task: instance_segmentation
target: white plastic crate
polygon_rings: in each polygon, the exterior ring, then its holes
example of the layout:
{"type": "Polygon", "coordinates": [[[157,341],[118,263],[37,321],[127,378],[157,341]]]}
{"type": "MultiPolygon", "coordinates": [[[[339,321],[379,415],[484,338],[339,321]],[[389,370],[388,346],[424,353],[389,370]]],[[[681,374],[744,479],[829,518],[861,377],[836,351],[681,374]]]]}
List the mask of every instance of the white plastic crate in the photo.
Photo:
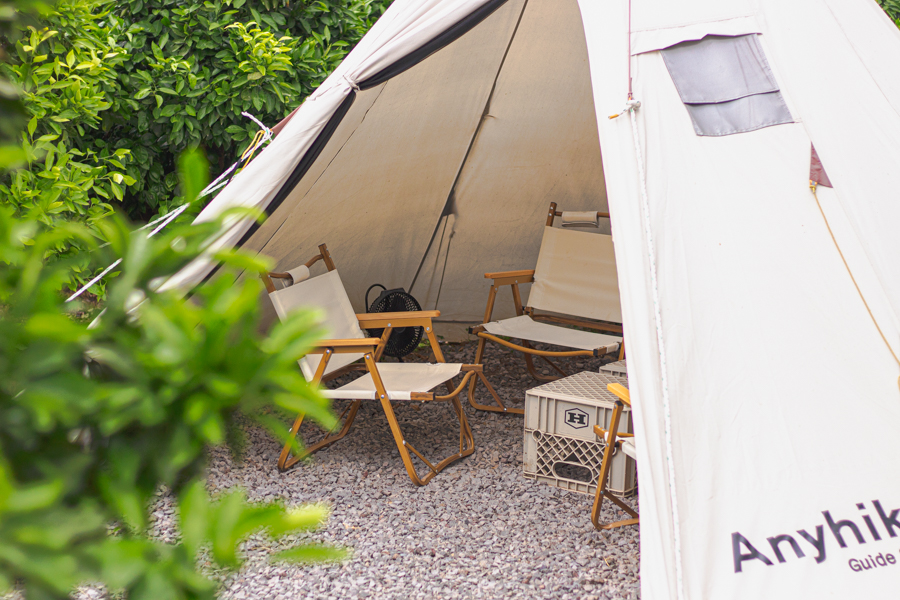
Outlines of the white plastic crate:
{"type": "MultiPolygon", "coordinates": [[[[623,378],[607,373],[582,372],[526,391],[524,447],[524,476],[558,487],[582,493],[594,493],[601,466],[605,443],[598,440],[593,430],[595,424],[608,429],[616,397],[606,389],[609,383],[624,383],[623,378]]],[[[634,460],[618,449],[614,454],[609,476],[609,491],[620,497],[632,495],[636,488],[636,469],[634,460]]],[[[627,406],[623,411],[619,426],[619,432],[632,433],[631,411],[627,406]]]]}
{"type": "Polygon", "coordinates": [[[599,372],[603,374],[613,375],[619,377],[627,379],[627,375],[626,360],[621,360],[604,365],[599,368],[599,372]]]}

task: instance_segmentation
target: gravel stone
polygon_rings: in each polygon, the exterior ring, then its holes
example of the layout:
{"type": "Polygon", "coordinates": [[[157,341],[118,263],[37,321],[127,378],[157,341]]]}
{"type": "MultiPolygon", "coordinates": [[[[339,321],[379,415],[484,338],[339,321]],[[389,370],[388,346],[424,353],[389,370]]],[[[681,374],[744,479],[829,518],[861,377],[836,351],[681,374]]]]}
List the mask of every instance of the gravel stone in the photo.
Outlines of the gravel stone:
{"type": "MultiPolygon", "coordinates": [[[[221,582],[219,596],[224,600],[375,598],[381,599],[528,598],[630,600],[640,598],[638,528],[633,526],[598,533],[589,522],[593,496],[564,491],[523,477],[523,417],[476,411],[463,401],[476,443],[476,453],[449,466],[424,487],[414,486],[406,474],[379,403],[363,403],[350,434],[285,474],[277,471],[275,461],[281,447],[265,430],[246,424],[247,446],[239,464],[226,449],[211,449],[207,487],[216,494],[238,487],[245,488],[250,501],[280,501],[289,506],[326,501],[334,513],[323,529],[273,540],[257,534],[242,544],[245,565],[237,572],[218,571],[207,561],[209,575],[221,582]],[[351,558],[340,564],[300,565],[268,562],[270,555],[299,543],[314,542],[350,549],[351,558]]],[[[407,438],[428,458],[450,455],[458,443],[452,413],[447,403],[396,403],[395,412],[407,438]]],[[[528,375],[520,355],[492,345],[487,352],[484,369],[502,398],[521,408],[526,390],[539,385],[528,375]]],[[[173,499],[163,491],[152,512],[152,535],[172,544],[179,540],[173,499]]],[[[441,344],[448,362],[474,362],[475,343],[441,344]]],[[[598,369],[602,359],[559,360],[566,373],[598,369]]],[[[101,586],[85,586],[74,594],[79,600],[109,597],[101,586]]],[[[605,502],[604,517],[610,521],[624,518],[605,502]]],[[[334,401],[335,414],[339,414],[349,402],[334,401]]],[[[314,426],[304,424],[301,434],[315,433],[314,426]]],[[[425,354],[418,353],[404,360],[426,360],[425,354]]],[[[487,402],[488,394],[479,385],[480,401],[487,402]]],[[[626,501],[637,507],[637,495],[626,501]]]]}

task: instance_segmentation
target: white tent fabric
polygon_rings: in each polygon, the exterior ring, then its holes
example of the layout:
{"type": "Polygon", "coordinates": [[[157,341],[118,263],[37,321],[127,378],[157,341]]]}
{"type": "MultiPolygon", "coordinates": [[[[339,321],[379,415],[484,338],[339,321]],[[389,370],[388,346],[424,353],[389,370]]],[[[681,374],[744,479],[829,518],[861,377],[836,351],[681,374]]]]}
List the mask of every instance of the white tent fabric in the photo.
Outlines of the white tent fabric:
{"type": "MultiPolygon", "coordinates": [[[[423,45],[488,2],[488,0],[418,0],[414,2],[404,2],[388,9],[336,70],[304,103],[272,143],[231,182],[198,216],[197,222],[211,222],[233,208],[249,208],[263,211],[344,100],[362,80],[374,75],[423,45]]],[[[221,248],[233,247],[251,227],[253,220],[235,216],[229,219],[227,231],[217,239],[203,258],[194,262],[165,283],[160,289],[186,289],[202,281],[216,267],[212,255],[221,248]]]]}
{"type": "MultiPolygon", "coordinates": [[[[414,291],[455,319],[478,317],[487,291],[482,272],[529,268],[536,258],[546,205],[556,199],[564,210],[607,210],[611,213],[640,471],[641,583],[644,599],[893,598],[900,566],[900,478],[895,476],[900,424],[900,277],[896,167],[900,160],[900,33],[871,0],[509,0],[469,32],[399,76],[359,93],[316,162],[244,247],[272,255],[283,269],[298,264],[295,255],[322,241],[317,232],[340,237],[334,252],[354,301],[370,281],[355,281],[362,272],[389,286],[408,286],[417,275],[414,291]],[[794,122],[722,137],[698,137],[658,50],[710,35],[756,34],[794,122]],[[813,143],[834,187],[816,190],[833,238],[808,182],[813,143]],[[608,119],[626,103],[630,63],[636,100],[637,147],[630,114],[608,119]],[[865,455],[854,440],[865,435],[865,455]]],[[[486,4],[480,0],[396,0],[388,12],[267,149],[203,212],[204,220],[234,205],[266,207],[357,83],[398,60],[486,4]]],[[[196,284],[213,267],[198,262],[168,285],[196,284]]],[[[250,227],[238,223],[219,244],[234,244],[250,227]]]]}
{"type": "MultiPolygon", "coordinates": [[[[355,100],[311,168],[258,229],[240,245],[276,259],[279,271],[296,265],[320,243],[327,243],[343,274],[354,307],[362,312],[365,290],[373,283],[410,290],[425,308],[440,308],[443,320],[480,322],[488,292],[483,272],[534,267],[549,202],[557,201],[561,210],[606,210],[605,189],[584,36],[569,34],[581,28],[577,3],[534,0],[509,0],[465,36],[465,44],[450,44],[423,62],[376,87],[355,92],[355,100]]],[[[363,81],[388,63],[368,66],[369,33],[312,98],[303,104],[272,143],[200,215],[206,221],[236,204],[267,209],[291,171],[353,89],[345,79],[346,65],[357,65],[350,80],[363,81]],[[327,113],[307,108],[327,99],[327,113]]],[[[210,261],[198,261],[166,285],[183,288],[204,279],[214,266],[210,261]]],[[[379,38],[391,37],[381,30],[394,22],[404,24],[414,17],[433,21],[415,8],[413,16],[392,14],[402,3],[378,20],[379,38]]],[[[250,228],[247,221],[233,228],[213,249],[236,243],[250,228]]],[[[513,316],[512,303],[502,296],[495,312],[497,317],[513,316]]],[[[610,233],[606,219],[598,232],[610,233]]],[[[468,14],[484,4],[472,2],[468,14]]]]}
{"type": "Polygon", "coordinates": [[[810,143],[814,143],[835,188],[817,191],[841,247],[888,341],[898,345],[896,272],[879,271],[879,259],[898,255],[900,239],[885,230],[897,218],[890,173],[879,166],[900,157],[897,133],[900,72],[887,66],[900,54],[900,34],[873,3],[851,0],[670,3],[650,0],[633,3],[633,30],[647,50],[712,33],[757,33],[796,123],[718,138],[697,137],[659,52],[638,53],[632,60],[639,140],[642,146],[659,283],[658,293],[667,362],[669,407],[664,407],[649,261],[634,141],[628,117],[605,119],[626,94],[628,63],[619,57],[628,43],[628,4],[581,1],[585,25],[613,225],[641,473],[642,589],[646,598],[889,598],[896,575],[886,568],[854,572],[855,559],[896,552],[890,511],[900,506],[900,481],[890,475],[900,445],[894,432],[900,421],[899,370],[847,274],[808,186],[810,143]],[[863,430],[870,445],[864,461],[850,455],[836,439],[863,430]],[[800,559],[785,541],[779,544],[784,563],[771,544],[781,535],[791,535],[805,556],[800,559]],[[867,544],[859,545],[849,525],[835,534],[829,520],[854,522],[867,544]],[[733,20],[753,17],[758,27],[738,31],[733,20]],[[841,331],[854,332],[849,344],[837,343],[841,331]],[[821,552],[799,530],[824,544],[821,552]],[[874,501],[887,512],[882,520],[874,501]]]}

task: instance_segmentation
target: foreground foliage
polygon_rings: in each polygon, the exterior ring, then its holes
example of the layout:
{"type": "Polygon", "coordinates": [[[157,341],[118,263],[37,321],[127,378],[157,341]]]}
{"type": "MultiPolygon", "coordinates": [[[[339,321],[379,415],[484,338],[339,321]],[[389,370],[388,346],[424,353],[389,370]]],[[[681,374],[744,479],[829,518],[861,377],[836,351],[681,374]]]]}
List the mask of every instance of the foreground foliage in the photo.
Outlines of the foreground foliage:
{"type": "MultiPolygon", "coordinates": [[[[257,333],[260,286],[257,277],[237,283],[227,273],[195,291],[189,302],[174,294],[153,293],[160,280],[196,255],[216,226],[182,228],[150,240],[116,217],[95,223],[110,246],[94,249],[98,261],[124,256],[122,275],[110,286],[106,309],[92,328],[71,318],[72,304],[64,305],[57,289],[68,276],[66,260],[46,264],[45,257],[58,243],[76,240],[94,247],[94,237],[81,225],[69,223],[48,228],[39,221],[15,218],[10,207],[0,207],[0,472],[0,594],[18,582],[30,598],[65,598],[79,582],[96,581],[127,592],[128,599],[213,598],[215,585],[197,571],[197,552],[205,547],[214,561],[227,567],[238,565],[237,545],[249,534],[262,529],[273,536],[317,526],[328,515],[324,506],[287,510],[277,505],[248,506],[241,491],[211,502],[203,485],[206,446],[234,443],[233,420],[241,414],[268,426],[283,440],[287,431],[269,407],[305,412],[327,427],[335,425],[326,403],[301,377],[295,361],[312,345],[315,333],[311,315],[298,315],[263,338],[257,333]],[[148,506],[162,485],[176,495],[183,543],[173,547],[147,538],[148,506]]],[[[285,559],[334,559],[343,555],[334,549],[303,546],[286,551],[285,559]]],[[[239,254],[221,255],[227,270],[267,267],[239,254]]],[[[203,178],[196,178],[186,186],[196,192],[203,178]]]]}

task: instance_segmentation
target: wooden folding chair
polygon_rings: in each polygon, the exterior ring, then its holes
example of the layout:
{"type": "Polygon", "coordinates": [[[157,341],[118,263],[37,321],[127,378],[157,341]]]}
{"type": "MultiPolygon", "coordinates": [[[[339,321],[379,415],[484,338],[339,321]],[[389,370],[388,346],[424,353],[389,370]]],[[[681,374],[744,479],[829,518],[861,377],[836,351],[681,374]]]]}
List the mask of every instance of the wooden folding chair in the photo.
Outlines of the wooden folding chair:
{"type": "Polygon", "coordinates": [[[607,389],[618,397],[611,416],[608,432],[598,425],[594,425],[594,432],[602,440],[606,442],[591,515],[591,521],[598,530],[607,530],[629,525],[639,524],[639,515],[621,500],[610,493],[607,488],[609,474],[614,453],[619,450],[623,451],[626,455],[636,459],[633,435],[618,431],[619,422],[625,405],[631,407],[629,390],[620,384],[607,384],[607,389]],[[599,518],[602,502],[605,497],[633,518],[622,520],[607,524],[600,523],[599,518]]]}
{"type": "MultiPolygon", "coordinates": [[[[482,363],[486,343],[490,341],[522,352],[529,372],[536,380],[551,381],[567,374],[551,358],[590,356],[596,357],[617,352],[620,361],[624,356],[624,349],[614,251],[611,236],[553,227],[555,217],[563,217],[563,225],[598,226],[598,218],[609,217],[607,213],[571,213],[556,211],[556,204],[551,202],[537,265],[533,270],[486,273],[485,278],[493,280],[490,290],[483,324],[468,330],[479,338],[475,362],[482,363]],[[506,285],[510,286],[517,316],[497,321],[491,321],[497,292],[506,285]],[[559,376],[545,376],[538,373],[533,363],[533,355],[549,363],[559,376]],[[539,350],[532,346],[534,341],[573,349],[569,350],[539,350]],[[527,305],[522,303],[519,284],[532,283],[527,305]],[[519,339],[521,343],[513,343],[509,338],[519,339]]],[[[468,393],[469,402],[475,409],[522,414],[523,410],[506,407],[492,386],[482,377],[497,406],[479,404],[475,398],[476,380],[470,381],[468,393]]]]}
{"type": "MultiPolygon", "coordinates": [[[[317,255],[303,265],[288,271],[263,274],[263,279],[279,318],[284,319],[290,312],[299,308],[316,308],[324,310],[326,326],[332,339],[321,340],[317,347],[299,361],[303,375],[310,382],[320,384],[355,371],[366,374],[338,388],[321,390],[325,398],[353,400],[339,418],[343,423],[338,431],[331,430],[319,441],[306,447],[300,454],[292,455],[292,442],[285,445],[278,460],[278,469],[284,471],[311,454],[337,441],[347,434],[363,400],[378,400],[386,416],[404,465],[412,481],[417,485],[424,485],[447,465],[474,452],[473,435],[458,397],[472,376],[481,375],[481,365],[448,364],[435,337],[432,319],[440,315],[439,311],[355,314],[327,247],[321,244],[317,255]],[[392,401],[448,401],[459,422],[459,451],[434,464],[419,452],[404,436],[394,412],[392,401]],[[423,327],[434,355],[435,363],[378,363],[393,328],[423,327]],[[328,272],[314,277],[310,277],[310,267],[320,260],[324,262],[328,272]],[[418,457],[429,471],[423,476],[419,475],[412,461],[412,455],[418,457]],[[369,338],[362,328],[384,328],[381,338],[369,338]],[[431,390],[445,384],[448,394],[436,394],[431,390]],[[454,387],[451,382],[460,373],[464,374],[460,383],[454,387]]],[[[305,416],[299,413],[291,429],[292,438],[296,437],[305,416]]]]}

